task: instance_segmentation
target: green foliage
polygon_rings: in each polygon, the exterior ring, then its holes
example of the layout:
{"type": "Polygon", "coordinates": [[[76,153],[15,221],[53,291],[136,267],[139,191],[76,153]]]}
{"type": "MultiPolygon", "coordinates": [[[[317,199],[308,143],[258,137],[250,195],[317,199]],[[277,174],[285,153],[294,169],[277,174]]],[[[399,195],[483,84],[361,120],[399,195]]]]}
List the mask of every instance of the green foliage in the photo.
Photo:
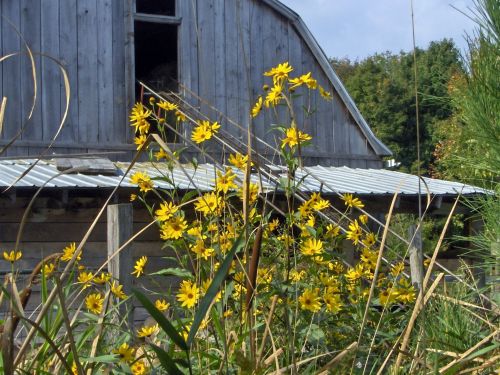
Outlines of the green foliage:
{"type": "MultiPolygon", "coordinates": [[[[396,161],[401,162],[402,170],[411,171],[416,170],[417,152],[413,53],[403,52],[397,54],[387,53],[376,54],[361,61],[339,60],[333,58],[332,63],[360,110],[378,137],[393,151],[396,161]]],[[[420,131],[422,168],[427,170],[431,161],[435,142],[434,130],[437,123],[451,117],[452,111],[447,85],[452,76],[463,71],[457,48],[451,40],[444,39],[438,42],[431,42],[426,50],[417,49],[418,88],[420,103],[420,131]]]]}

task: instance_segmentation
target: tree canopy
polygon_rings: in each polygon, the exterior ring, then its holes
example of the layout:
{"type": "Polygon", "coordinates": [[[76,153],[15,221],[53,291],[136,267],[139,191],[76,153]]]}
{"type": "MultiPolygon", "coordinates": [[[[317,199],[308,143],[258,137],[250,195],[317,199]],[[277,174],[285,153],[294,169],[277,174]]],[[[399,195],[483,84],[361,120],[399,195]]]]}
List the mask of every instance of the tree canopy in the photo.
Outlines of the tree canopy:
{"type": "MultiPolygon", "coordinates": [[[[413,172],[417,169],[417,151],[413,52],[401,52],[397,54],[386,52],[368,57],[360,61],[352,61],[348,59],[332,59],[331,63],[365,118],[379,138],[393,151],[396,161],[401,163],[400,169],[413,172]]],[[[427,172],[433,159],[433,151],[437,142],[435,130],[439,122],[449,119],[453,113],[448,87],[448,83],[452,77],[463,74],[464,70],[458,50],[451,39],[446,39],[436,42],[431,42],[427,49],[416,49],[418,77],[418,92],[420,103],[420,112],[421,168],[427,172]]]]}

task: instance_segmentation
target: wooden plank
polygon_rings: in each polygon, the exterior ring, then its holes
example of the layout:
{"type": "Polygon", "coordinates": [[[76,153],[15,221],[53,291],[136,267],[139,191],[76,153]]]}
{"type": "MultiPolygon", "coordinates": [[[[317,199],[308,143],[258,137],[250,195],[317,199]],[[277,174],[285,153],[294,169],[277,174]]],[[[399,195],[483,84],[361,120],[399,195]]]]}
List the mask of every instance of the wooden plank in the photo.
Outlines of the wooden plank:
{"type": "MultiPolygon", "coordinates": [[[[61,119],[60,82],[61,77],[58,66],[50,59],[44,58],[42,61],[41,82],[42,80],[41,91],[41,98],[43,125],[43,140],[51,140],[56,135],[61,119]]],[[[59,25],[59,0],[41,0],[41,52],[58,59],[59,57],[59,36],[60,32],[59,25]]]]}
{"type": "MultiPolygon", "coordinates": [[[[133,16],[135,9],[135,0],[129,0],[124,2],[123,14],[124,16],[124,29],[125,43],[124,47],[125,67],[125,109],[125,122],[128,122],[128,113],[133,106],[136,100],[135,93],[136,84],[135,79],[135,67],[134,22],[133,16]]],[[[128,126],[124,126],[126,143],[133,143],[134,134],[128,126]]],[[[123,126],[120,122],[118,126],[123,126]]]]}
{"type": "MultiPolygon", "coordinates": [[[[70,104],[67,119],[61,134],[60,142],[65,142],[77,144],[78,136],[78,113],[79,109],[78,104],[78,51],[77,28],[77,0],[65,0],[60,2],[59,11],[61,20],[60,25],[59,45],[61,62],[64,66],[70,83],[70,104]]],[[[61,77],[61,112],[65,110],[66,104],[66,89],[65,89],[63,80],[61,77]]]]}
{"type": "MultiPolygon", "coordinates": [[[[60,242],[71,242],[80,240],[88,230],[88,226],[82,225],[79,223],[68,222],[70,223],[26,223],[21,238],[24,245],[29,242],[59,241],[60,242]]],[[[16,237],[19,227],[19,223],[0,223],[0,242],[15,242],[16,237]]],[[[106,241],[106,228],[104,223],[97,224],[89,238],[90,241],[106,241]]],[[[157,228],[151,227],[138,237],[138,240],[146,241],[147,240],[152,241],[159,240],[159,232],[157,228]]],[[[134,223],[134,232],[137,232],[145,226],[144,224],[134,223]]]]}
{"type": "MultiPolygon", "coordinates": [[[[225,40],[226,30],[225,7],[225,0],[214,0],[214,22],[215,28],[214,32],[215,50],[215,63],[214,67],[215,71],[215,93],[214,106],[225,115],[226,113],[226,81],[225,40]]],[[[225,124],[226,129],[233,127],[231,125],[225,124]]]]}
{"type": "MultiPolygon", "coordinates": [[[[108,268],[113,278],[117,280],[123,287],[123,292],[128,296],[131,292],[131,288],[132,284],[131,280],[130,273],[133,268],[132,253],[132,247],[129,245],[121,249],[119,253],[115,254],[133,235],[133,221],[132,223],[133,213],[132,204],[125,204],[111,205],[107,207],[107,254],[109,261],[108,268]]],[[[120,314],[125,315],[127,310],[127,306],[123,304],[120,307],[120,314]]]]}
{"type": "Polygon", "coordinates": [[[99,105],[98,110],[99,127],[98,132],[98,141],[101,145],[115,141],[115,134],[113,112],[113,99],[114,95],[113,88],[113,36],[112,32],[113,24],[112,9],[111,0],[101,0],[97,2],[97,47],[98,65],[97,69],[98,79],[98,101],[99,105]]]}
{"type": "Polygon", "coordinates": [[[97,64],[98,56],[97,33],[97,13],[96,0],[78,0],[77,5],[78,25],[78,87],[79,117],[78,126],[79,142],[98,142],[98,122],[99,100],[97,89],[98,85],[97,64]]]}
{"type": "MultiPolygon", "coordinates": [[[[199,59],[198,63],[199,77],[199,95],[204,101],[213,104],[215,99],[215,47],[214,0],[198,1],[198,22],[200,43],[199,50],[199,59]]],[[[213,121],[217,120],[214,112],[206,105],[201,104],[201,112],[209,117],[213,121]]]]}
{"type": "MultiPolygon", "coordinates": [[[[38,53],[41,49],[41,37],[40,33],[41,23],[41,4],[39,1],[21,0],[21,32],[33,54],[38,53]]],[[[31,60],[27,55],[23,55],[21,62],[21,79],[22,107],[21,109],[22,117],[26,122],[33,105],[34,94],[34,86],[31,60]]],[[[31,119],[26,125],[26,130],[21,139],[32,140],[43,140],[42,116],[40,103],[38,102],[34,109],[31,119]]],[[[34,55],[36,73],[37,77],[38,85],[40,85],[40,77],[41,57],[34,55]]],[[[38,86],[37,95],[40,95],[40,86],[38,86]]],[[[40,101],[40,96],[36,99],[40,101]]],[[[23,44],[21,48],[25,48],[23,44]]]]}
{"type": "MultiPolygon", "coordinates": [[[[262,18],[260,15],[262,11],[262,5],[257,2],[251,2],[252,7],[250,17],[250,58],[251,78],[250,82],[251,86],[251,106],[252,108],[259,96],[263,96],[266,94],[263,91],[264,79],[263,75],[264,71],[264,60],[263,33],[263,27],[262,18]]],[[[257,137],[264,140],[266,136],[265,115],[266,109],[264,108],[260,115],[252,120],[253,134],[257,137]]],[[[264,148],[264,146],[258,143],[254,143],[254,149],[258,152],[264,148]]]]}
{"type": "MultiPolygon", "coordinates": [[[[289,42],[288,49],[288,53],[290,65],[294,67],[294,71],[292,72],[293,76],[299,76],[304,73],[302,59],[302,52],[305,46],[302,41],[300,37],[291,23],[288,23],[288,38],[289,42]]],[[[301,89],[300,96],[295,97],[293,101],[294,109],[296,116],[297,123],[302,124],[305,122],[305,112],[303,108],[306,102],[303,89],[301,89]]]]}
{"type": "MultiPolygon", "coordinates": [[[[250,44],[250,1],[239,1],[237,4],[237,8],[238,26],[236,30],[238,31],[238,37],[240,44],[239,57],[240,55],[239,64],[240,80],[238,96],[239,100],[239,117],[238,122],[244,129],[248,129],[249,125],[251,105],[250,102],[252,98],[250,84],[251,77],[250,44]]],[[[244,135],[245,143],[247,143],[246,137],[244,135]]]]}
{"type": "Polygon", "coordinates": [[[416,290],[420,290],[422,286],[424,272],[423,265],[422,239],[420,230],[417,231],[416,225],[411,225],[408,229],[408,240],[410,241],[409,254],[410,269],[411,275],[411,279],[412,283],[416,290]]]}
{"type": "Polygon", "coordinates": [[[348,145],[349,137],[347,130],[348,126],[345,115],[345,111],[344,106],[339,97],[335,92],[333,95],[333,100],[334,128],[334,132],[335,154],[347,154],[349,151],[348,145]]]}
{"type": "MultiPolygon", "coordinates": [[[[19,57],[12,57],[3,62],[1,67],[3,76],[2,84],[3,88],[3,96],[7,96],[7,103],[4,120],[2,134],[3,139],[9,140],[16,135],[20,128],[22,123],[21,116],[21,66],[19,57]]],[[[15,29],[20,30],[20,1],[2,1],[0,5],[2,9],[2,17],[9,21],[2,21],[2,50],[4,55],[19,52],[21,47],[20,39],[15,29]]]]}
{"type": "MultiPolygon", "coordinates": [[[[239,116],[239,108],[237,94],[239,91],[240,80],[239,79],[239,60],[241,59],[239,47],[240,44],[238,35],[237,16],[237,1],[226,1],[225,8],[226,30],[232,30],[232,32],[227,32],[225,35],[225,63],[226,71],[225,75],[226,79],[226,100],[227,116],[234,121],[238,122],[239,116]]],[[[230,133],[242,140],[243,134],[241,130],[232,127],[230,133]]]]}
{"type": "Polygon", "coordinates": [[[127,142],[132,136],[126,117],[128,108],[125,87],[125,63],[126,59],[125,54],[125,46],[127,39],[125,31],[125,19],[124,8],[126,1],[112,1],[112,54],[113,68],[112,72],[113,86],[113,132],[116,142],[127,142]]]}

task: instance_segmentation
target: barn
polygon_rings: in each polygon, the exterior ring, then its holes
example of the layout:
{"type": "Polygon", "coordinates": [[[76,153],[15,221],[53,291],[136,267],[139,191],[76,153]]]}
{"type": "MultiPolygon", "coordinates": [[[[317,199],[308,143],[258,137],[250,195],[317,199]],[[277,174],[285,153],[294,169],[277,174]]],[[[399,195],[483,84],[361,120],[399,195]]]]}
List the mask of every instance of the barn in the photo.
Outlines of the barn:
{"type": "MultiPolygon", "coordinates": [[[[321,191],[333,198],[342,193],[356,193],[366,199],[367,207],[382,220],[400,181],[408,183],[395,207],[402,212],[415,212],[420,194],[418,177],[382,170],[384,158],[391,155],[390,150],[374,135],[332,68],[327,57],[299,16],[277,0],[21,0],[0,2],[0,32],[2,63],[0,73],[0,97],[7,98],[0,140],[0,185],[4,190],[0,196],[0,247],[8,249],[19,246],[25,253],[20,266],[28,273],[43,256],[59,251],[70,242],[80,241],[111,192],[120,186],[111,203],[124,205],[135,188],[123,177],[136,150],[127,115],[135,102],[155,93],[163,93],[187,112],[200,113],[221,124],[232,144],[244,148],[248,128],[256,141],[255,148],[260,157],[274,157],[272,148],[265,146],[275,141],[268,127],[275,121],[267,114],[253,119],[248,115],[265,82],[263,72],[287,60],[298,74],[311,72],[321,86],[332,93],[332,101],[320,100],[319,93],[297,98],[299,106],[311,106],[314,111],[297,119],[298,126],[313,137],[313,145],[302,154],[306,173],[317,178],[309,181],[308,191],[321,191]],[[61,165],[69,163],[69,168],[79,165],[78,173],[60,174],[61,165]],[[26,213],[27,221],[19,235],[19,224],[26,213]],[[27,47],[33,52],[36,77],[27,47]],[[30,200],[42,186],[41,191],[31,207],[30,200]],[[66,70],[69,89],[61,72],[61,66],[66,70]],[[43,153],[42,161],[34,162],[43,153]]],[[[130,231],[134,233],[148,225],[150,218],[143,206],[134,205],[133,221],[130,210],[121,215],[101,216],[85,247],[85,257],[89,265],[97,267],[120,244],[109,240],[115,224],[125,220],[130,231]]],[[[208,188],[216,164],[225,162],[220,145],[214,144],[209,150],[212,160],[207,160],[187,141],[190,128],[178,129],[184,136],[167,145],[173,150],[186,147],[184,162],[195,156],[208,164],[196,171],[196,181],[208,188]]],[[[427,185],[433,200],[431,209],[437,214],[445,214],[460,190],[471,196],[485,192],[473,187],[429,179],[427,185]]],[[[157,229],[150,226],[130,247],[129,258],[145,254],[158,260],[152,263],[158,268],[165,266],[157,229]]],[[[123,276],[131,264],[131,259],[120,268],[123,276]]],[[[187,190],[196,188],[188,182],[182,187],[187,190]]],[[[2,270],[7,273],[9,265],[1,264],[2,270]]],[[[182,171],[178,171],[178,181],[183,181],[182,171]]]]}

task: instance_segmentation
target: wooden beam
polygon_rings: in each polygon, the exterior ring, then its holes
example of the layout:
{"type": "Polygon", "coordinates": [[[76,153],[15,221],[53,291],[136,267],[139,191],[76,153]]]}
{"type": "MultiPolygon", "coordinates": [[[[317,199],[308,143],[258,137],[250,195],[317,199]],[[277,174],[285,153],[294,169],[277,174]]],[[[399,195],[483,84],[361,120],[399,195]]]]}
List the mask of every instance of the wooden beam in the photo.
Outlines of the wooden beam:
{"type": "MultiPolygon", "coordinates": [[[[108,268],[113,278],[123,285],[123,292],[129,296],[131,292],[132,280],[130,273],[132,269],[132,247],[130,244],[124,248],[117,254],[114,253],[133,235],[133,211],[132,204],[121,204],[111,205],[107,207],[107,251],[109,262],[108,268]]],[[[125,314],[127,313],[125,304],[120,305],[120,313],[125,314]]],[[[133,320],[133,313],[131,310],[128,315],[130,324],[133,320]]]]}
{"type": "Polygon", "coordinates": [[[422,243],[421,232],[420,228],[417,232],[417,225],[411,225],[408,230],[408,237],[410,242],[409,257],[410,265],[411,279],[412,283],[416,289],[421,290],[423,279],[423,260],[422,243]]]}

